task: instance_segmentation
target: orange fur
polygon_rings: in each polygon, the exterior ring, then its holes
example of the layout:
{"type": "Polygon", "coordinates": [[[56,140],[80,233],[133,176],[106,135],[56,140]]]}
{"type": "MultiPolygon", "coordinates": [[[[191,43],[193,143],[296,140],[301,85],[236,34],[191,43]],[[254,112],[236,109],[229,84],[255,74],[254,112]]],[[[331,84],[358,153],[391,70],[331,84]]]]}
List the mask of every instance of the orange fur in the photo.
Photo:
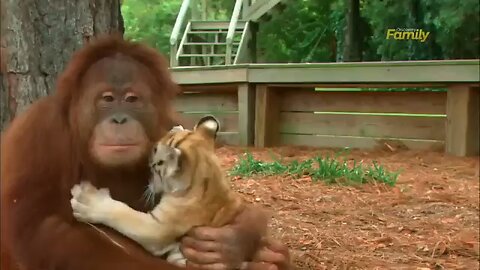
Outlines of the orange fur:
{"type": "Polygon", "coordinates": [[[230,223],[234,218],[245,206],[241,199],[231,188],[218,162],[214,152],[214,142],[217,130],[213,118],[207,122],[200,122],[193,131],[187,130],[172,130],[160,140],[151,157],[152,172],[160,176],[152,179],[150,185],[156,185],[152,190],[163,191],[161,202],[151,211],[151,215],[143,212],[136,211],[124,204],[111,198],[106,190],[98,189],[87,183],[75,186],[72,192],[74,197],[72,205],[76,217],[85,222],[104,224],[131,238],[155,255],[169,254],[168,260],[174,262],[173,256],[181,266],[180,255],[177,240],[195,226],[206,226],[219,227],[230,223]]]}
{"type": "Polygon", "coordinates": [[[58,81],[55,94],[44,98],[31,105],[30,109],[16,118],[2,136],[1,145],[1,242],[2,253],[1,270],[46,270],[51,269],[74,270],[84,270],[177,269],[150,255],[133,242],[114,231],[105,227],[94,228],[76,221],[73,217],[69,203],[71,187],[86,177],[100,187],[108,187],[114,197],[127,203],[132,207],[139,210],[146,210],[139,199],[149,178],[149,168],[144,165],[120,172],[100,172],[96,168],[88,166],[89,160],[80,154],[81,145],[75,116],[80,108],[78,101],[85,93],[79,85],[86,71],[98,60],[117,54],[125,54],[146,67],[150,71],[143,79],[149,81],[155,103],[158,122],[152,134],[148,134],[153,142],[166,133],[172,124],[171,100],[178,91],[178,87],[172,82],[165,60],[152,49],[140,44],[123,41],[119,35],[101,38],[87,45],[75,54],[58,81]],[[121,247],[114,243],[120,243],[121,247]]]}

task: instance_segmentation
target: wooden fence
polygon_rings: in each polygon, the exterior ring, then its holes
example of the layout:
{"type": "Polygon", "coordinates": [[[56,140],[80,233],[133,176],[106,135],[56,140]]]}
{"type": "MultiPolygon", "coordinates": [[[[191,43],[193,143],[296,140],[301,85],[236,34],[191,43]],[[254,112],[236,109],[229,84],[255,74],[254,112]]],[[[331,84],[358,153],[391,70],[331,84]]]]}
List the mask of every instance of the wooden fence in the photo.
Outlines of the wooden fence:
{"type": "Polygon", "coordinates": [[[284,90],[278,89],[275,94],[278,103],[275,107],[279,125],[275,129],[276,137],[273,141],[277,140],[278,144],[307,145],[322,147],[335,147],[372,148],[381,145],[393,147],[403,146],[416,149],[439,149],[445,140],[446,108],[446,93],[434,92],[348,92],[323,91],[319,92],[306,88],[284,90]]]}
{"type": "Polygon", "coordinates": [[[240,144],[239,137],[239,129],[238,96],[236,91],[226,91],[220,92],[216,91],[207,93],[199,91],[190,91],[179,96],[176,102],[176,109],[181,119],[181,124],[183,124],[190,128],[194,126],[198,120],[206,114],[214,115],[220,122],[221,126],[218,138],[218,141],[223,144],[236,145],[240,144]]]}
{"type": "Polygon", "coordinates": [[[362,64],[336,64],[333,69],[322,70],[325,65],[319,64],[304,66],[303,70],[293,69],[294,76],[288,76],[287,67],[279,65],[264,66],[258,73],[252,65],[204,68],[173,69],[174,78],[185,90],[179,97],[176,105],[187,125],[193,125],[198,118],[206,114],[214,114],[222,123],[219,141],[228,144],[264,147],[283,145],[301,145],[338,148],[348,147],[370,149],[380,147],[434,150],[444,150],[448,153],[460,156],[479,154],[479,94],[478,61],[435,61],[430,66],[420,62],[421,69],[410,61],[413,73],[409,75],[405,65],[394,63],[367,64],[369,72],[360,77],[362,64]],[[443,87],[448,88],[448,92],[335,91],[334,87],[443,87]],[[347,68],[354,68],[356,72],[349,80],[339,73],[350,74],[347,68]],[[315,86],[327,87],[333,90],[314,91],[315,86]],[[401,68],[401,76],[394,72],[396,68],[401,68]],[[431,71],[436,72],[438,76],[433,76],[431,71]]]}

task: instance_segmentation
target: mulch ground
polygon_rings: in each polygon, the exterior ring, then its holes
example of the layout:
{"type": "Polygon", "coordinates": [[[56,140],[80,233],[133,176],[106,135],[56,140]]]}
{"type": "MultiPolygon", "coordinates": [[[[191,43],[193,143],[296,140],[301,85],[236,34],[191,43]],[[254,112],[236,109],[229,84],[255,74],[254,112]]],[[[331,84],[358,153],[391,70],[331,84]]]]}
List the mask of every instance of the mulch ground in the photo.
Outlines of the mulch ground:
{"type": "MultiPolygon", "coordinates": [[[[479,269],[479,158],[459,158],[446,156],[442,153],[405,151],[394,152],[380,151],[358,151],[350,152],[346,157],[367,163],[375,161],[393,171],[402,170],[395,188],[380,184],[369,184],[357,186],[328,185],[320,181],[314,182],[308,177],[297,179],[284,175],[278,176],[242,178],[231,177],[233,186],[247,201],[264,207],[271,213],[270,234],[289,246],[296,269],[449,269],[479,269]]],[[[269,160],[273,152],[287,159],[303,159],[317,155],[332,155],[334,151],[303,148],[282,147],[269,149],[247,149],[258,159],[269,160]]],[[[225,169],[231,168],[246,149],[237,147],[220,147],[216,151],[225,169]]]]}

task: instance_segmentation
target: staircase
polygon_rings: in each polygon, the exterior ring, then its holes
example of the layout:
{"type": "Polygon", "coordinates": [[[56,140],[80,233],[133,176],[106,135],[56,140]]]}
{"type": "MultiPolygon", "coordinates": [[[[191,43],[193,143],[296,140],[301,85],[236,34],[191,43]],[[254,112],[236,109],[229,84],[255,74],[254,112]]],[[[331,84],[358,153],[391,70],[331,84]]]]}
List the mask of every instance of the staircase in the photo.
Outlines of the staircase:
{"type": "Polygon", "coordinates": [[[223,65],[228,64],[237,63],[236,59],[239,50],[239,46],[243,39],[242,38],[247,32],[248,21],[238,21],[234,28],[231,44],[231,53],[228,52],[227,36],[230,22],[226,21],[190,21],[187,25],[177,53],[179,63],[184,65],[195,66],[223,65]]]}
{"type": "Polygon", "coordinates": [[[251,59],[252,53],[250,43],[252,40],[252,34],[251,23],[264,20],[270,16],[271,10],[280,6],[284,0],[236,0],[230,21],[206,20],[206,14],[203,20],[189,20],[184,24],[185,18],[190,7],[190,0],[184,0],[181,7],[170,38],[170,64],[172,67],[181,66],[197,66],[226,65],[248,63],[251,59]],[[180,38],[180,32],[183,27],[183,34],[180,38]]]}

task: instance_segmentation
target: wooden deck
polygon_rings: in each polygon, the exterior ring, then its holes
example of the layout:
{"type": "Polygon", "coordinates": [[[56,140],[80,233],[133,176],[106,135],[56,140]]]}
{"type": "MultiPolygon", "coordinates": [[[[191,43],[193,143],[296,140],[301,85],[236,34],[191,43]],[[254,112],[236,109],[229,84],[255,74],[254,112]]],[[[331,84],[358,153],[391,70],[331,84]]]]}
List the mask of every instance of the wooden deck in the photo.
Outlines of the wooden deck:
{"type": "Polygon", "coordinates": [[[380,146],[434,150],[443,149],[448,153],[460,156],[479,154],[479,93],[480,69],[479,60],[453,60],[445,61],[372,62],[360,63],[271,64],[250,64],[246,65],[172,68],[172,75],[175,81],[183,87],[185,93],[178,98],[178,109],[186,119],[194,120],[204,114],[210,113],[219,117],[223,124],[220,139],[226,143],[264,147],[287,144],[331,147],[374,148],[380,146]],[[315,87],[331,88],[348,87],[356,88],[367,87],[435,87],[448,88],[448,92],[376,92],[354,91],[314,91],[315,87]]]}
{"type": "Polygon", "coordinates": [[[419,61],[397,62],[374,62],[352,63],[326,63],[304,64],[252,64],[225,66],[193,67],[181,67],[172,69],[174,78],[180,85],[230,83],[246,82],[250,83],[289,84],[353,84],[364,83],[370,85],[374,83],[389,83],[409,84],[420,83],[424,85],[429,83],[436,84],[459,82],[463,83],[470,82],[478,83],[479,73],[479,60],[452,60],[448,61],[419,61]]]}

